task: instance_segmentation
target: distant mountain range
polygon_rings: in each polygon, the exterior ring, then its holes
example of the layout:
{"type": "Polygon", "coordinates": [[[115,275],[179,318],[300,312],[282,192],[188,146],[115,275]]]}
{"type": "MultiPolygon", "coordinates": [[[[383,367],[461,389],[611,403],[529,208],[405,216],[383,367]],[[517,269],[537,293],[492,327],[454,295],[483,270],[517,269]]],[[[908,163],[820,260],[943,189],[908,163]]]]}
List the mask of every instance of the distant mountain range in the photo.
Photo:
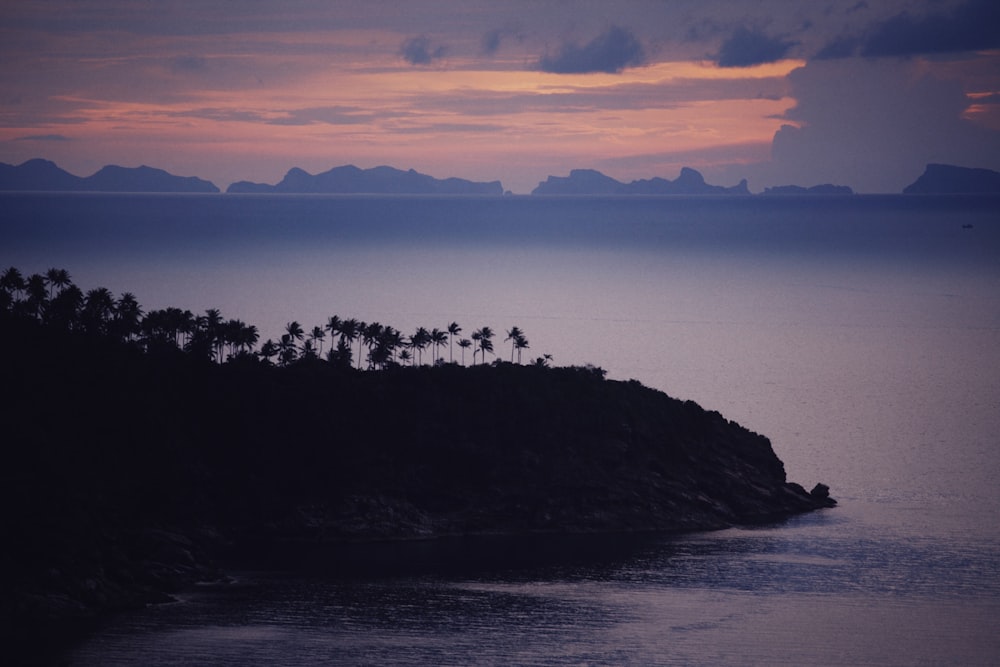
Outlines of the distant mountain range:
{"type": "Polygon", "coordinates": [[[502,195],[504,191],[500,181],[476,182],[458,178],[437,179],[431,176],[419,173],[412,169],[405,171],[386,166],[381,166],[369,169],[361,169],[353,165],[347,165],[334,168],[320,174],[312,175],[299,168],[291,168],[279,184],[271,185],[240,181],[229,186],[226,193],[363,194],[429,194],[502,195]]]}
{"type": "Polygon", "coordinates": [[[586,169],[571,170],[569,177],[550,176],[532,191],[533,195],[683,195],[727,194],[750,195],[745,178],[736,186],[727,188],[722,186],[709,185],[698,171],[685,166],[676,180],[670,180],[657,177],[650,179],[636,180],[626,184],[616,180],[596,170],[586,169]]]}
{"type": "MultiPolygon", "coordinates": [[[[459,178],[438,179],[411,169],[405,171],[387,166],[364,169],[346,164],[315,175],[296,167],[289,170],[282,180],[274,185],[240,181],[229,186],[226,193],[351,194],[378,194],[501,195],[505,192],[500,181],[477,182],[459,178]]],[[[196,177],[182,177],[148,166],[133,168],[108,165],[89,177],[79,177],[67,172],[49,160],[33,159],[16,166],[0,163],[0,191],[68,191],[186,193],[217,193],[221,191],[213,183],[196,177]]],[[[675,180],[657,177],[624,183],[593,169],[574,169],[567,177],[550,176],[532,191],[534,195],[751,195],[745,178],[737,186],[728,187],[708,184],[698,171],[685,166],[675,180]]],[[[906,194],[1000,194],[1000,171],[928,163],[923,174],[902,191],[906,194]]],[[[824,184],[810,187],[788,185],[766,188],[762,195],[851,195],[854,191],[849,186],[824,184]]]]}
{"type": "Polygon", "coordinates": [[[144,166],[129,168],[112,165],[106,166],[91,176],[79,177],[65,171],[52,162],[41,159],[34,159],[17,166],[0,163],[0,190],[9,191],[89,191],[112,192],[165,192],[218,193],[220,189],[210,182],[194,177],[179,177],[162,170],[144,166]]]}

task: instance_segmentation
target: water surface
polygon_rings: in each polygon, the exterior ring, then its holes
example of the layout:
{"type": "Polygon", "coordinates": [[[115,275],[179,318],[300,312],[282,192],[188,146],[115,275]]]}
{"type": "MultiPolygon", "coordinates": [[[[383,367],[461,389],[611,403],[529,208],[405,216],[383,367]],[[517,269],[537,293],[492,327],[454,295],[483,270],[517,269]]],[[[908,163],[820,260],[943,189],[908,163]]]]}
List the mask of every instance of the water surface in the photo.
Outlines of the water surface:
{"type": "MultiPolygon", "coordinates": [[[[197,312],[214,306],[276,338],[293,318],[309,329],[334,315],[390,324],[408,333],[417,327],[522,328],[530,340],[529,356],[551,353],[557,364],[594,363],[615,379],[634,379],[719,412],[770,438],[792,481],[829,483],[841,506],[774,527],[622,543],[616,538],[561,548],[516,540],[486,548],[475,544],[393,547],[383,554],[324,555],[309,569],[282,564],[240,572],[238,585],[197,588],[177,603],[118,618],[73,653],[71,664],[274,662],[311,664],[994,664],[1000,652],[995,620],[1000,606],[1000,499],[995,492],[1000,460],[1000,200],[974,197],[482,198],[77,195],[0,196],[0,263],[31,272],[64,266],[79,286],[133,291],[147,309],[174,305],[197,312]],[[350,569],[345,560],[378,562],[376,570],[350,569]]],[[[497,355],[510,354],[499,335],[497,355]]]]}

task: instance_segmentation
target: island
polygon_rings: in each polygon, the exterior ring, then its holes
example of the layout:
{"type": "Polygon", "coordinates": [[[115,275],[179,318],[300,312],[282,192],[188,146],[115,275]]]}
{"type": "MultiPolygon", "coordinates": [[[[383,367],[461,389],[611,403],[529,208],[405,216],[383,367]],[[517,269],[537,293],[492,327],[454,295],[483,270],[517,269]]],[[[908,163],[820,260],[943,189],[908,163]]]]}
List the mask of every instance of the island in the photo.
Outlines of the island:
{"type": "Polygon", "coordinates": [[[174,307],[145,311],[130,292],[117,297],[103,287],[82,292],[62,268],[25,276],[13,266],[0,274],[0,346],[8,350],[0,399],[5,517],[2,622],[28,637],[109,610],[162,601],[196,581],[223,578],[229,553],[251,563],[257,551],[356,541],[432,539],[447,536],[696,531],[767,522],[835,505],[825,484],[808,491],[789,480],[768,439],[710,410],[631,381],[610,380],[597,366],[554,367],[548,354],[520,363],[527,333],[515,326],[506,331],[505,350],[487,363],[501,334],[484,325],[464,337],[458,322],[404,334],[390,326],[334,316],[311,328],[291,321],[279,340],[261,343],[255,326],[223,317],[216,308],[199,315],[174,307]]]}
{"type": "Polygon", "coordinates": [[[854,194],[852,189],[848,186],[835,185],[831,184],[822,184],[817,186],[806,187],[794,185],[775,186],[767,188],[763,191],[762,195],[850,195],[854,194]]]}
{"type": "Polygon", "coordinates": [[[567,177],[550,176],[532,191],[531,195],[714,195],[725,194],[750,195],[745,178],[736,186],[726,187],[707,184],[701,173],[685,166],[674,181],[658,177],[631,181],[626,184],[593,169],[573,169],[567,177]]]}
{"type": "Polygon", "coordinates": [[[159,169],[146,166],[130,168],[109,164],[89,177],[79,177],[67,172],[49,160],[33,159],[16,166],[0,163],[0,191],[41,191],[155,193],[218,193],[219,189],[211,182],[195,177],[180,177],[159,169]]]}
{"type": "Polygon", "coordinates": [[[227,193],[335,194],[426,194],[449,195],[501,195],[505,192],[500,181],[476,182],[458,178],[438,179],[411,169],[404,171],[386,165],[363,170],[351,164],[333,168],[323,173],[312,175],[297,167],[290,169],[280,183],[272,185],[242,181],[234,183],[227,188],[227,193]]]}
{"type": "Polygon", "coordinates": [[[1000,194],[1000,172],[987,169],[971,168],[932,163],[927,165],[924,172],[915,182],[904,188],[903,194],[1000,194]]]}

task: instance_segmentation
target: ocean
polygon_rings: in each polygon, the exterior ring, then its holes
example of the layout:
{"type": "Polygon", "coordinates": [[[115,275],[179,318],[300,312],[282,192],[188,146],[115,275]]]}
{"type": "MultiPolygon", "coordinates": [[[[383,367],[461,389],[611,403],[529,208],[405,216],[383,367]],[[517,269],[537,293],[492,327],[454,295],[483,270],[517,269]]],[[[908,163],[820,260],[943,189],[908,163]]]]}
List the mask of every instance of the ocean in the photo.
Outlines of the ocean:
{"type": "Polygon", "coordinates": [[[308,330],[335,315],[392,325],[405,333],[459,322],[465,335],[486,324],[499,331],[495,356],[510,359],[503,331],[518,325],[530,340],[525,360],[550,353],[556,365],[595,364],[617,380],[632,379],[713,410],[769,437],[792,482],[829,485],[840,506],[773,525],[684,536],[622,536],[472,539],[346,547],[313,553],[276,555],[274,563],[233,572],[234,584],[196,587],[174,603],[114,617],[67,653],[66,664],[634,664],[989,665],[1000,661],[1000,450],[1000,198],[927,196],[773,197],[417,197],[218,195],[2,194],[0,198],[0,267],[17,266],[24,274],[65,267],[79,287],[133,292],[146,310],[174,305],[198,313],[210,307],[259,327],[262,340],[279,336],[292,319],[308,330]]]}

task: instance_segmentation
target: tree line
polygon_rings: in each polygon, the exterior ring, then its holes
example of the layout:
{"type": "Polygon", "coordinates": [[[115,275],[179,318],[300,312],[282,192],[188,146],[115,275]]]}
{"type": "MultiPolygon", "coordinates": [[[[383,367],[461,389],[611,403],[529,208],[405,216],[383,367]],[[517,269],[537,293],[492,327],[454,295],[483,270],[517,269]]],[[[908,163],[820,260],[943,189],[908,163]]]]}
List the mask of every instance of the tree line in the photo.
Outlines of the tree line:
{"type": "MultiPolygon", "coordinates": [[[[466,354],[471,347],[472,364],[486,364],[486,354],[496,355],[493,341],[498,335],[490,326],[482,326],[463,338],[463,328],[455,321],[440,329],[419,327],[409,336],[391,326],[333,315],[307,332],[298,321],[289,322],[278,339],[268,339],[257,347],[260,337],[257,327],[236,319],[225,319],[217,308],[208,309],[202,315],[173,307],[144,312],[133,293],[125,292],[116,297],[107,288],[99,287],[85,292],[75,285],[66,269],[51,268],[44,273],[25,276],[14,266],[0,274],[0,312],[65,331],[111,339],[136,346],[148,352],[164,349],[176,349],[219,363],[241,360],[255,360],[271,365],[286,366],[301,360],[325,360],[335,365],[376,370],[393,366],[424,365],[425,350],[430,364],[455,363],[455,346],[459,348],[460,364],[466,366],[466,354]],[[441,351],[447,347],[447,362],[441,351]]],[[[503,342],[510,345],[510,362],[522,363],[522,353],[530,347],[525,333],[516,325],[507,330],[503,342]]],[[[530,363],[546,367],[553,357],[545,353],[530,363]]]]}

